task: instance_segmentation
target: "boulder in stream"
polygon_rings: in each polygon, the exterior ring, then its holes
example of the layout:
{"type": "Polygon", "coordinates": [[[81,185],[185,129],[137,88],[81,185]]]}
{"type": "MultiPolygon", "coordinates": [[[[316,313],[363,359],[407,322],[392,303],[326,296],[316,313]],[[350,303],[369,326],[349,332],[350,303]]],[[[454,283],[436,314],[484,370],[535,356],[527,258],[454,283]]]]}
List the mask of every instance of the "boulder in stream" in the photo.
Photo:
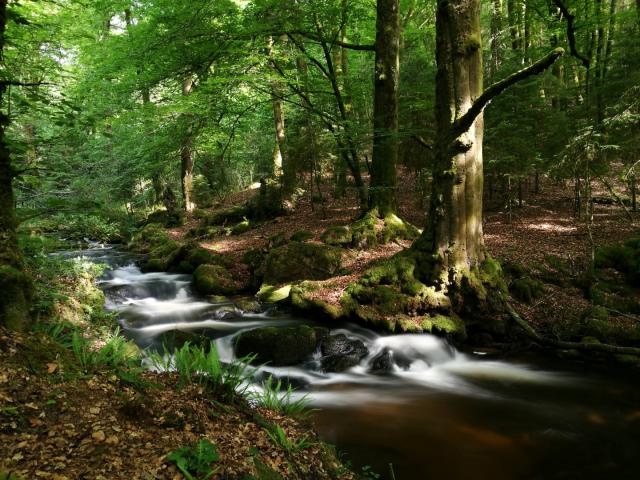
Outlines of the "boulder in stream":
{"type": "Polygon", "coordinates": [[[265,327],[243,332],[236,338],[235,349],[237,356],[242,357],[254,354],[256,357],[253,363],[268,363],[273,366],[290,366],[302,363],[310,357],[317,349],[321,343],[328,335],[328,329],[320,327],[313,327],[306,325],[291,327],[265,327]]]}
{"type": "Polygon", "coordinates": [[[368,350],[364,343],[357,339],[351,339],[342,333],[325,338],[321,346],[321,350],[323,357],[321,361],[322,369],[327,372],[342,372],[354,366],[358,365],[363,358],[368,354],[368,350]]]}
{"type": "Polygon", "coordinates": [[[242,285],[236,281],[225,267],[218,265],[205,264],[198,267],[194,273],[194,284],[196,289],[200,294],[207,295],[228,295],[236,293],[242,290],[242,285]]]}

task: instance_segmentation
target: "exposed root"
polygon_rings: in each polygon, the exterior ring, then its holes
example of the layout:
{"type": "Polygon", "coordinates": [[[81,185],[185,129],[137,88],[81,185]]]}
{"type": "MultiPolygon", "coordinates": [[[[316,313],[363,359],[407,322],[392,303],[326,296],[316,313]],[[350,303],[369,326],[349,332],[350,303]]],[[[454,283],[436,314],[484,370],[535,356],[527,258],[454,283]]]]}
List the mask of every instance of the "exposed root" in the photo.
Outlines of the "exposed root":
{"type": "Polygon", "coordinates": [[[507,311],[516,324],[524,331],[527,336],[539,343],[554,348],[559,349],[583,351],[594,352],[601,352],[619,355],[627,355],[640,356],[640,348],[630,347],[625,347],[608,344],[598,343],[587,343],[563,341],[547,338],[542,336],[528,323],[519,315],[508,300],[503,299],[507,311]]]}

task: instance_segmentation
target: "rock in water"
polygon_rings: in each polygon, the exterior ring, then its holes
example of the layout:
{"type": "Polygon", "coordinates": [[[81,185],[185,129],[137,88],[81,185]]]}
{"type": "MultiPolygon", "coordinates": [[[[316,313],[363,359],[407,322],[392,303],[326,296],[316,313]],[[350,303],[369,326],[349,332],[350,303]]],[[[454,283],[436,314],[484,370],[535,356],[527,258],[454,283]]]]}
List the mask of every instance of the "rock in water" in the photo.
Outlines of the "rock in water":
{"type": "Polygon", "coordinates": [[[350,368],[359,364],[362,359],[368,354],[368,350],[362,341],[355,339],[349,339],[345,334],[338,334],[327,337],[322,343],[321,350],[323,357],[321,361],[322,369],[327,372],[342,372],[350,368]]]}
{"type": "Polygon", "coordinates": [[[369,372],[373,374],[381,375],[390,374],[393,370],[394,363],[391,350],[389,348],[385,348],[372,358],[369,365],[369,372]]]}
{"type": "Polygon", "coordinates": [[[324,338],[328,337],[328,330],[321,327],[313,327],[306,325],[291,327],[270,327],[260,328],[241,333],[236,340],[235,348],[237,356],[242,357],[253,354],[257,356],[253,363],[268,363],[274,366],[290,366],[302,363],[314,353],[324,338]]]}

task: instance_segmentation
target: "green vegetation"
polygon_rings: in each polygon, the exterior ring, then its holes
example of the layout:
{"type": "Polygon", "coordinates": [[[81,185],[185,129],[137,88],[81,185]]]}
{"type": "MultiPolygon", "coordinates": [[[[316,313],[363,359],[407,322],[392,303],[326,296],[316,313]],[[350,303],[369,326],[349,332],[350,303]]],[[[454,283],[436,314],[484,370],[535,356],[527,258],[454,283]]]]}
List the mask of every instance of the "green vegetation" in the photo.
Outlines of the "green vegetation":
{"type": "Polygon", "coordinates": [[[254,398],[260,406],[279,412],[285,415],[295,417],[305,417],[310,413],[308,407],[309,402],[305,395],[297,399],[293,399],[294,389],[289,385],[283,390],[281,379],[274,383],[271,375],[261,384],[262,391],[256,394],[254,398]]]}
{"type": "Polygon", "coordinates": [[[216,397],[226,402],[232,402],[243,395],[253,374],[253,369],[246,366],[255,360],[255,356],[247,355],[228,365],[221,362],[214,342],[206,348],[199,346],[194,346],[186,342],[171,353],[165,349],[163,353],[153,352],[149,357],[153,366],[161,371],[169,371],[173,369],[177,372],[180,384],[184,385],[194,383],[200,384],[216,397]]]}
{"type": "Polygon", "coordinates": [[[174,463],[187,480],[206,480],[216,473],[218,468],[212,468],[211,464],[219,460],[219,455],[216,446],[207,440],[202,439],[197,444],[190,446],[186,446],[172,452],[165,458],[174,463]]]}
{"type": "Polygon", "coordinates": [[[291,439],[280,425],[275,424],[267,430],[267,434],[274,444],[279,446],[287,452],[294,453],[309,448],[312,444],[307,437],[302,437],[297,439],[291,439]]]}

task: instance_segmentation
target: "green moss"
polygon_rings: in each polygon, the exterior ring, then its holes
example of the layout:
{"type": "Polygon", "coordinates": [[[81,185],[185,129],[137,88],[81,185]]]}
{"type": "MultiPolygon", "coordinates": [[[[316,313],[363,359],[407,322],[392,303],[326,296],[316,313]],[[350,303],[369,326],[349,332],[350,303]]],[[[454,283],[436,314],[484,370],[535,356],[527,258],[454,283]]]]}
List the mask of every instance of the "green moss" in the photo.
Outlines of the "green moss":
{"type": "Polygon", "coordinates": [[[229,271],[224,267],[220,265],[212,265],[206,264],[198,267],[194,273],[194,284],[197,291],[204,295],[228,295],[237,293],[242,290],[242,285],[235,281],[229,271]]]}
{"type": "Polygon", "coordinates": [[[432,316],[425,316],[421,322],[421,326],[424,332],[426,332],[453,338],[458,341],[464,341],[466,338],[466,330],[464,322],[458,316],[447,316],[439,314],[432,316]]]}
{"type": "Polygon", "coordinates": [[[409,223],[402,220],[394,214],[390,214],[384,217],[384,227],[380,233],[381,243],[385,244],[398,239],[409,240],[415,240],[420,235],[420,231],[414,226],[409,223]]]}
{"type": "Polygon", "coordinates": [[[342,265],[342,257],[343,251],[339,249],[322,245],[297,242],[291,242],[287,245],[272,249],[267,255],[262,265],[256,271],[262,278],[263,282],[273,285],[299,280],[322,280],[333,276],[338,273],[342,265]]]}
{"type": "Polygon", "coordinates": [[[320,298],[313,296],[313,292],[318,289],[318,285],[313,282],[307,281],[292,287],[290,293],[290,298],[292,306],[296,309],[308,315],[335,320],[342,317],[344,314],[340,306],[330,304],[320,298]]]}
{"type": "Polygon", "coordinates": [[[363,249],[375,248],[378,244],[377,230],[378,216],[377,210],[372,210],[366,214],[363,218],[355,222],[351,225],[352,241],[352,245],[354,248],[363,249]]]}
{"type": "Polygon", "coordinates": [[[520,278],[513,281],[510,286],[510,293],[516,298],[526,303],[530,303],[535,299],[540,297],[544,291],[543,284],[539,281],[527,276],[520,278]]]}
{"type": "Polygon", "coordinates": [[[289,297],[291,289],[291,285],[278,286],[274,286],[267,284],[263,284],[256,295],[259,300],[263,302],[270,303],[278,303],[287,300],[289,297]]]}
{"type": "Polygon", "coordinates": [[[333,226],[328,228],[323,232],[321,236],[321,240],[325,243],[329,245],[342,246],[351,244],[353,239],[353,235],[351,231],[348,227],[344,226],[333,226]]]}
{"type": "Polygon", "coordinates": [[[313,233],[307,230],[298,230],[291,235],[290,240],[293,241],[300,242],[304,242],[314,237],[313,233]]]}
{"type": "Polygon", "coordinates": [[[252,229],[252,226],[250,222],[245,218],[244,220],[238,223],[232,227],[230,233],[233,235],[239,235],[248,231],[252,229]]]}
{"type": "Polygon", "coordinates": [[[246,217],[249,217],[250,211],[246,206],[237,206],[226,209],[217,211],[208,216],[205,220],[206,226],[235,224],[244,221],[246,217]]]}

